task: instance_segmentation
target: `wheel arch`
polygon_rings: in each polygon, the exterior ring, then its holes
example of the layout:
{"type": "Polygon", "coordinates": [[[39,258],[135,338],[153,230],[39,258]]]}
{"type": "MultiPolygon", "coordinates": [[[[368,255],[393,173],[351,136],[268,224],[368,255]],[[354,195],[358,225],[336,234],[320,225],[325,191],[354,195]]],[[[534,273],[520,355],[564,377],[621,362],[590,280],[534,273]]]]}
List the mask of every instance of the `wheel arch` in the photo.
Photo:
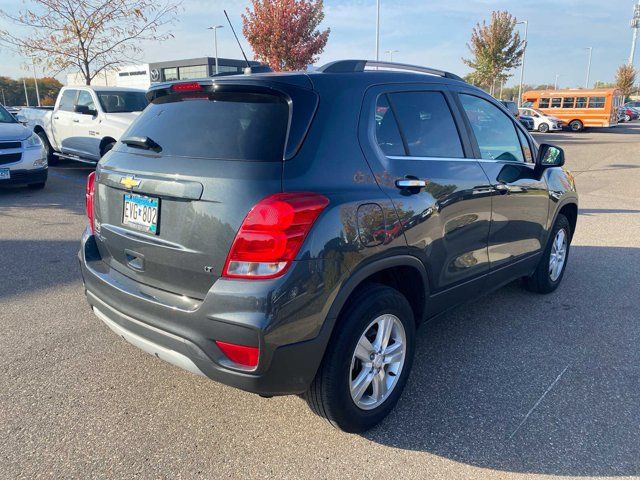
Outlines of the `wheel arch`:
{"type": "Polygon", "coordinates": [[[556,219],[554,219],[554,225],[558,215],[562,214],[568,219],[571,229],[571,238],[573,237],[577,223],[578,213],[578,207],[576,203],[572,202],[567,202],[561,206],[558,210],[556,214],[556,219]]]}
{"type": "Polygon", "coordinates": [[[106,146],[107,145],[111,143],[115,143],[116,141],[113,137],[107,136],[101,140],[99,147],[99,151],[101,156],[103,155],[103,151],[106,146]]]}

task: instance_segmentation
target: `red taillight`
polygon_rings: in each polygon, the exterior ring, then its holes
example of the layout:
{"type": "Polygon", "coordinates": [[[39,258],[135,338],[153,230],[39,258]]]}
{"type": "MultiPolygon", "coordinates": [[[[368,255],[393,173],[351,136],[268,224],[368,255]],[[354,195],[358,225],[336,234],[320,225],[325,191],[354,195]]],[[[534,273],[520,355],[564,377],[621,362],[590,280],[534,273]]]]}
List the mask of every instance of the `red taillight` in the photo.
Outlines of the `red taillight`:
{"type": "Polygon", "coordinates": [[[171,90],[177,92],[185,92],[202,91],[203,89],[199,83],[195,82],[190,82],[186,83],[176,83],[171,86],[171,90]]]}
{"type": "Polygon", "coordinates": [[[95,180],[95,172],[91,172],[88,176],[86,186],[85,199],[86,213],[92,233],[95,233],[94,208],[94,202],[95,180]]]}
{"type": "Polygon", "coordinates": [[[215,341],[216,344],[225,355],[233,362],[243,366],[254,367],[258,365],[259,352],[259,348],[257,347],[246,346],[228,343],[227,342],[215,341]]]}
{"type": "Polygon", "coordinates": [[[284,193],[268,196],[253,207],[244,220],[237,234],[227,258],[222,274],[224,277],[265,279],[276,277],[283,274],[294,259],[314,222],[330,201],[320,194],[304,193],[284,193]]]}

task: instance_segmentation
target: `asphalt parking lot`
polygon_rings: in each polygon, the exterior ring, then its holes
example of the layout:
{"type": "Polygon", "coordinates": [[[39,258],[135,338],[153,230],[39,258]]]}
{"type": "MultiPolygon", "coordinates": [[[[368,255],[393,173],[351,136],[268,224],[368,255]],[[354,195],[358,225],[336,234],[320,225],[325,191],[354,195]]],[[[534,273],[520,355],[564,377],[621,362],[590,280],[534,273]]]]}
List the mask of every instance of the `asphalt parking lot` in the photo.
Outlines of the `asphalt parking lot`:
{"type": "Polygon", "coordinates": [[[263,399],[181,371],[125,343],[94,317],[85,302],[76,256],[79,238],[84,227],[84,180],[90,169],[71,162],[51,168],[49,183],[43,191],[13,189],[0,191],[0,473],[3,478],[416,478],[530,478],[544,475],[640,477],[640,122],[608,130],[537,135],[537,139],[565,147],[568,168],[575,174],[580,196],[580,215],[564,282],[557,292],[548,296],[531,295],[515,283],[423,326],[419,332],[416,362],[404,394],[395,411],[378,427],[362,436],[340,433],[313,415],[298,397],[263,399]]]}

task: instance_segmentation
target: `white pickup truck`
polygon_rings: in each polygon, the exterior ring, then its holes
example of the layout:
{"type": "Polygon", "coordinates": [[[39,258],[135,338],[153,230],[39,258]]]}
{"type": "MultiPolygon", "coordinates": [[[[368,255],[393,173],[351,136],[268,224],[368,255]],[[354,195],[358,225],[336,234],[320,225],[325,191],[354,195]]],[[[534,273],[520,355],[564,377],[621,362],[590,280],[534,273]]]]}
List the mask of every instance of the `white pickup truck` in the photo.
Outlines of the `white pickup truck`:
{"type": "Polygon", "coordinates": [[[55,164],[58,158],[64,158],[92,163],[96,163],[105,153],[109,151],[132,122],[146,106],[148,102],[144,90],[128,88],[88,86],[63,87],[58,96],[54,108],[23,108],[18,115],[18,120],[24,123],[41,138],[46,150],[49,163],[55,164]]]}

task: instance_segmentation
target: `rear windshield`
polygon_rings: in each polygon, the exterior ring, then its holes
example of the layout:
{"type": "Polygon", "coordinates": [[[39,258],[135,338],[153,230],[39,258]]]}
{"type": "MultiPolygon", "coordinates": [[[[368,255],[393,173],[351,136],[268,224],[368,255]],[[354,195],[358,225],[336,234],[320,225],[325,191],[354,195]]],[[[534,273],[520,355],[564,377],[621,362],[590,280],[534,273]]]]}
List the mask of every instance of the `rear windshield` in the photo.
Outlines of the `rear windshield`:
{"type": "Polygon", "coordinates": [[[269,94],[246,92],[197,92],[183,95],[175,94],[163,96],[154,100],[135,122],[124,136],[147,137],[162,147],[161,155],[231,160],[260,161],[283,161],[289,118],[289,105],[283,97],[269,94]]]}

